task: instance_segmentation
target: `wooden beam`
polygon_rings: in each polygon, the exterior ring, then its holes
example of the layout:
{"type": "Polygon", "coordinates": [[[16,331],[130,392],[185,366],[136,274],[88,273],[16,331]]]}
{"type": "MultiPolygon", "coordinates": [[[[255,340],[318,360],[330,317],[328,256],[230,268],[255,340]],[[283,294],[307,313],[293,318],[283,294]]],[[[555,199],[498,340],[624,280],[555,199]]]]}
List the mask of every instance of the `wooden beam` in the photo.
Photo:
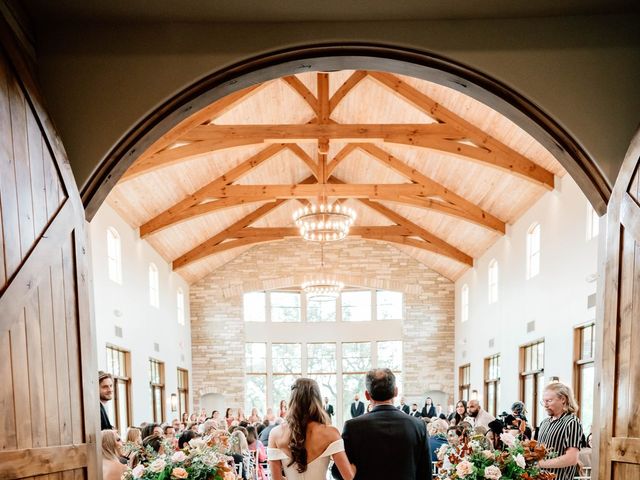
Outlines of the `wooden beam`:
{"type": "Polygon", "coordinates": [[[257,143],[268,141],[285,141],[292,142],[315,141],[319,138],[324,137],[331,139],[350,140],[365,139],[369,141],[384,141],[388,138],[406,137],[406,142],[416,136],[421,138],[434,136],[438,138],[463,138],[457,130],[447,125],[434,123],[430,124],[370,124],[309,123],[305,124],[290,124],[266,125],[262,124],[244,125],[201,125],[187,132],[181,140],[193,142],[201,141],[214,142],[230,141],[234,139],[243,139],[243,141],[257,143]]]}
{"type": "Polygon", "coordinates": [[[432,245],[433,251],[440,254],[467,265],[473,266],[473,258],[435,235],[394,211],[384,206],[366,199],[360,199],[359,201],[370,208],[378,212],[399,225],[407,227],[412,230],[413,234],[421,238],[432,245]]]}
{"type": "MultiPolygon", "coordinates": [[[[444,107],[429,97],[392,74],[383,72],[368,72],[369,76],[435,120],[454,128],[478,147],[473,147],[466,145],[460,151],[459,155],[480,161],[508,171],[550,189],[554,189],[554,174],[542,167],[485,132],[470,122],[444,107]],[[482,150],[487,153],[482,155],[482,150]]],[[[397,142],[441,150],[456,154],[456,147],[449,142],[434,145],[422,139],[415,142],[401,141],[397,142]]]]}
{"type": "Polygon", "coordinates": [[[362,80],[367,76],[367,71],[355,71],[338,89],[331,98],[329,102],[329,110],[331,114],[337,106],[352,89],[362,80]]]}
{"type": "Polygon", "coordinates": [[[284,77],[281,79],[304,99],[318,118],[319,112],[318,100],[314,94],[309,90],[303,82],[298,79],[294,74],[290,76],[284,77]]]}
{"type": "Polygon", "coordinates": [[[463,197],[457,194],[408,165],[376,145],[363,143],[355,145],[380,162],[416,183],[431,187],[436,195],[440,196],[445,202],[449,202],[448,206],[444,203],[431,200],[419,199],[426,202],[424,206],[428,209],[430,205],[436,211],[472,221],[479,225],[502,234],[507,230],[504,222],[463,197]]]}
{"type": "Polygon", "coordinates": [[[239,220],[209,239],[193,248],[173,261],[173,269],[176,270],[204,257],[223,251],[216,247],[221,247],[221,243],[230,238],[233,238],[235,233],[239,231],[261,218],[281,205],[286,200],[276,200],[275,202],[264,205],[239,220]]]}
{"type": "Polygon", "coordinates": [[[316,179],[320,181],[319,165],[297,144],[289,144],[288,146],[291,151],[307,165],[309,169],[316,179]]]}
{"type": "Polygon", "coordinates": [[[182,257],[173,262],[173,270],[175,271],[185,267],[194,262],[219,253],[244,246],[255,244],[272,242],[276,241],[283,240],[283,237],[244,237],[244,238],[229,240],[219,244],[209,246],[205,252],[200,256],[184,260],[181,261],[182,257]]]}
{"type": "Polygon", "coordinates": [[[320,124],[328,124],[330,119],[329,92],[329,75],[326,73],[318,73],[317,76],[318,108],[318,119],[320,124]]]}
{"type": "Polygon", "coordinates": [[[342,162],[356,147],[352,144],[348,144],[341,149],[331,161],[327,164],[326,171],[326,178],[330,177],[341,161],[342,162]]]}
{"type": "Polygon", "coordinates": [[[209,189],[209,195],[216,198],[239,197],[261,197],[267,200],[275,198],[285,199],[298,198],[312,198],[321,196],[347,198],[375,198],[382,197],[386,199],[393,197],[408,196],[429,196],[434,195],[433,189],[428,186],[417,184],[407,183],[403,184],[309,184],[255,185],[224,185],[209,189]]]}
{"type": "MultiPolygon", "coordinates": [[[[247,227],[235,233],[236,238],[255,237],[300,237],[299,228],[291,227],[255,228],[247,227]]],[[[377,235],[380,236],[388,235],[393,236],[406,236],[413,235],[411,229],[401,226],[396,225],[394,226],[352,226],[349,230],[349,236],[377,235]]]]}
{"type": "MultiPolygon", "coordinates": [[[[389,242],[417,248],[441,255],[443,254],[439,248],[429,242],[407,236],[387,235],[370,235],[366,234],[361,237],[369,240],[373,240],[389,242]]],[[[459,261],[461,260],[453,259],[459,261]]],[[[468,265],[472,265],[472,263],[468,265]]]]}
{"type": "Polygon", "coordinates": [[[204,201],[213,197],[210,192],[214,189],[234,182],[255,168],[262,163],[285,149],[287,145],[282,144],[269,146],[246,160],[211,182],[194,192],[145,223],[140,228],[140,237],[144,238],[169,226],[178,222],[220,209],[256,201],[255,199],[248,200],[242,199],[219,201],[208,204],[200,205],[204,201]]]}

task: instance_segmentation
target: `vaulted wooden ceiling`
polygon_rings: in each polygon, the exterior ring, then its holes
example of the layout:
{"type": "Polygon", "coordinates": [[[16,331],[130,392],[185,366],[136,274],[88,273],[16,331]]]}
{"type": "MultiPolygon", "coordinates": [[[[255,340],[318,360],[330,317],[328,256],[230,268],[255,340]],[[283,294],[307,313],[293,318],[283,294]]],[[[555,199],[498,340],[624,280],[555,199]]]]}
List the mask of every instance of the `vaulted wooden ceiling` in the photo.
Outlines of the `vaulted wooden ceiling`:
{"type": "Polygon", "coordinates": [[[329,73],[309,73],[273,80],[227,96],[183,121],[159,140],[130,167],[107,200],[187,281],[195,281],[257,244],[299,236],[290,216],[298,207],[321,196],[341,202],[357,211],[358,217],[350,234],[369,240],[388,242],[454,281],[524,213],[544,193],[554,188],[554,176],[564,176],[565,170],[539,143],[507,118],[462,93],[422,80],[382,72],[364,71],[341,71],[329,73]]]}

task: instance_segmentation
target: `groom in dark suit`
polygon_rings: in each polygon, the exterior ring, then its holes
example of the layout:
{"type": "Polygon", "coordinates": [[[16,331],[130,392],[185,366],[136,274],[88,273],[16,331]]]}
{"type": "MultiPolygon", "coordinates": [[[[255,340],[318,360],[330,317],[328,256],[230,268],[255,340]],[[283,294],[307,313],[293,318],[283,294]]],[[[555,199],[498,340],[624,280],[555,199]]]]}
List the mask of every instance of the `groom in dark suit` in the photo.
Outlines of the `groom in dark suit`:
{"type": "MultiPolygon", "coordinates": [[[[349,420],[345,423],[342,436],[344,440],[346,453],[349,460],[356,468],[355,480],[428,480],[432,479],[431,459],[428,436],[424,422],[400,411],[394,406],[394,399],[397,395],[395,376],[389,369],[375,369],[367,372],[365,396],[373,406],[371,413],[349,420]]],[[[334,478],[341,479],[338,470],[334,467],[332,471],[334,478]]]]}

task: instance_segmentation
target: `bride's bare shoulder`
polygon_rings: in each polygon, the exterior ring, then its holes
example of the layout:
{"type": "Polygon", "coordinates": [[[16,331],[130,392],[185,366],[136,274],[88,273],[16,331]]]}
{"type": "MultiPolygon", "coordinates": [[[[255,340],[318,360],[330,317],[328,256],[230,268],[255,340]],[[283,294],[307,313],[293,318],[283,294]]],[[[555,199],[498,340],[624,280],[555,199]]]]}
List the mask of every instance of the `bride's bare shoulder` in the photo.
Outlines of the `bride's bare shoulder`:
{"type": "Polygon", "coordinates": [[[331,425],[327,425],[317,424],[317,429],[316,431],[318,436],[322,438],[329,443],[330,443],[341,438],[341,435],[339,431],[335,426],[331,425]]]}

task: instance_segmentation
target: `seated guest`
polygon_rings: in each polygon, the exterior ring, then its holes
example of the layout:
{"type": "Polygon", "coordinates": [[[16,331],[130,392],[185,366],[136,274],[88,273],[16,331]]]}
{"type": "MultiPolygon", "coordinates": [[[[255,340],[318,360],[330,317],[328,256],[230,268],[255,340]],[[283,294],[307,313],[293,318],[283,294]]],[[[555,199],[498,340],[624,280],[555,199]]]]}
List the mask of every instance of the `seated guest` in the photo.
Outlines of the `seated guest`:
{"type": "Polygon", "coordinates": [[[182,434],[178,440],[178,446],[179,450],[182,450],[189,442],[191,440],[200,436],[195,432],[191,430],[185,430],[182,434]]]}
{"type": "Polygon", "coordinates": [[[247,420],[248,420],[249,423],[257,423],[261,421],[260,415],[259,414],[257,408],[253,407],[255,408],[252,408],[251,413],[247,420]]]}
{"type": "Polygon", "coordinates": [[[251,425],[246,428],[247,434],[246,436],[250,453],[251,452],[256,452],[256,456],[258,461],[258,480],[264,480],[266,477],[264,471],[261,464],[262,463],[267,461],[267,453],[263,443],[258,439],[257,434],[257,429],[251,425]]]}
{"type": "Polygon", "coordinates": [[[478,400],[473,399],[468,402],[467,410],[468,416],[464,419],[468,422],[474,427],[478,426],[482,426],[488,429],[489,423],[496,419],[487,412],[483,410],[478,400]]]}
{"type": "Polygon", "coordinates": [[[455,411],[450,421],[450,425],[457,425],[464,421],[467,415],[467,404],[465,400],[461,400],[456,403],[455,411]]]}
{"type": "Polygon", "coordinates": [[[120,458],[123,453],[121,448],[122,444],[121,440],[117,432],[110,430],[104,430],[101,432],[102,456],[102,462],[103,480],[120,480],[122,476],[127,469],[126,465],[125,465],[120,462],[120,458]]]}
{"type": "Polygon", "coordinates": [[[229,453],[233,458],[236,465],[242,465],[242,479],[245,480],[249,479],[249,472],[251,464],[251,455],[245,435],[241,431],[237,430],[231,434],[229,443],[230,447],[229,453]]]}
{"type": "Polygon", "coordinates": [[[437,419],[427,425],[429,437],[429,445],[431,452],[431,458],[432,462],[438,461],[437,452],[441,446],[448,443],[447,436],[448,424],[446,420],[441,419],[437,419]]]}
{"type": "Polygon", "coordinates": [[[268,441],[270,432],[277,426],[282,424],[284,420],[281,418],[277,418],[274,423],[272,423],[265,428],[260,435],[260,438],[259,438],[263,445],[268,445],[268,441]]]}
{"type": "Polygon", "coordinates": [[[457,425],[451,426],[447,429],[447,440],[450,446],[455,447],[461,442],[468,436],[468,430],[462,425],[457,425]]]}
{"type": "MultiPolygon", "coordinates": [[[[134,427],[130,427],[127,431],[126,440],[125,444],[132,446],[142,446],[142,441],[141,430],[134,427]]],[[[131,448],[123,452],[123,456],[127,461],[128,465],[130,462],[134,449],[131,448]]]]}
{"type": "Polygon", "coordinates": [[[154,434],[143,439],[143,446],[146,448],[152,447],[151,448],[157,455],[161,455],[165,454],[163,443],[163,436],[154,434]]]}
{"type": "Polygon", "coordinates": [[[421,411],[418,410],[418,405],[415,403],[413,403],[410,410],[409,415],[413,416],[414,417],[419,418],[423,415],[421,415],[421,411]]]}
{"type": "Polygon", "coordinates": [[[227,428],[231,426],[235,419],[233,415],[232,410],[229,406],[226,410],[225,415],[225,419],[227,423],[227,428]]]}
{"type": "Polygon", "coordinates": [[[437,405],[436,403],[436,417],[442,419],[447,420],[447,417],[444,412],[443,409],[442,405],[438,403],[437,405]]]}
{"type": "Polygon", "coordinates": [[[424,407],[422,408],[421,415],[424,418],[431,418],[436,416],[436,410],[432,400],[431,397],[426,397],[424,407]]]}
{"type": "Polygon", "coordinates": [[[154,423],[147,423],[142,427],[141,431],[141,435],[143,439],[150,436],[155,435],[162,436],[163,434],[163,429],[158,424],[154,423]]]}
{"type": "Polygon", "coordinates": [[[247,421],[246,416],[245,418],[244,412],[242,408],[238,408],[237,411],[236,420],[239,422],[247,421]]]}

